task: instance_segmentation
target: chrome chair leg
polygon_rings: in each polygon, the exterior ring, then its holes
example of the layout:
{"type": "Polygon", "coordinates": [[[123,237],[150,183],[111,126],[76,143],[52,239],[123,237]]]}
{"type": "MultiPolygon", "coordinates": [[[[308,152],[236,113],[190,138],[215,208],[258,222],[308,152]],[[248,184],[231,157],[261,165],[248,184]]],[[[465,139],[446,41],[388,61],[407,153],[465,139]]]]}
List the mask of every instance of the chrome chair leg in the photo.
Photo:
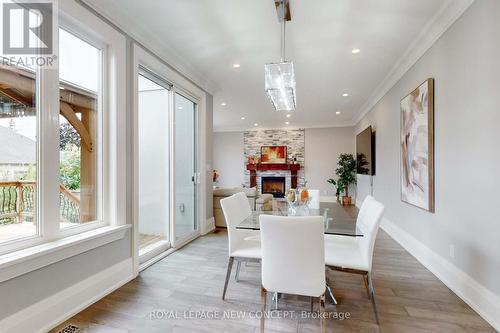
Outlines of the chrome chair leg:
{"type": "Polygon", "coordinates": [[[329,285],[328,287],[327,285],[326,290],[326,295],[329,300],[330,303],[337,306],[338,302],[334,296],[332,291],[329,285]]]}
{"type": "Polygon", "coordinates": [[[328,272],[328,268],[327,266],[325,270],[326,282],[326,290],[325,292],[326,298],[329,302],[329,303],[333,305],[337,305],[338,303],[335,297],[334,296],[330,286],[330,280],[327,274],[328,272]]]}
{"type": "Polygon", "coordinates": [[[234,259],[233,257],[230,257],[228,263],[227,271],[226,276],[223,292],[222,298],[224,301],[229,280],[231,273],[233,263],[234,259]]]}
{"type": "Polygon", "coordinates": [[[272,301],[276,302],[275,303],[275,310],[278,310],[278,301],[280,297],[280,294],[276,292],[274,292],[272,297],[272,301]]]}
{"type": "Polygon", "coordinates": [[[379,325],[380,324],[379,319],[376,303],[374,289],[372,279],[371,272],[368,272],[367,277],[368,284],[374,311],[377,324],[379,325]]]}
{"type": "Polygon", "coordinates": [[[239,259],[237,262],[237,266],[236,270],[235,279],[236,282],[239,282],[239,275],[241,267],[241,262],[239,259]]]}

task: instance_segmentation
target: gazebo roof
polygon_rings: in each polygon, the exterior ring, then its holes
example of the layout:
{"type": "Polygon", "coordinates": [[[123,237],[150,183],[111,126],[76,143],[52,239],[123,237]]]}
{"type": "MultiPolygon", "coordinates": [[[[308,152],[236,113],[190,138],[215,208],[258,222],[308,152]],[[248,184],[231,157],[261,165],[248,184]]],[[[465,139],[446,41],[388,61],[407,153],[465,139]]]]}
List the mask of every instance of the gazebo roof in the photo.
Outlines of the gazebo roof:
{"type": "Polygon", "coordinates": [[[0,164],[34,164],[36,161],[36,143],[32,139],[17,133],[11,128],[0,126],[0,164]]]}

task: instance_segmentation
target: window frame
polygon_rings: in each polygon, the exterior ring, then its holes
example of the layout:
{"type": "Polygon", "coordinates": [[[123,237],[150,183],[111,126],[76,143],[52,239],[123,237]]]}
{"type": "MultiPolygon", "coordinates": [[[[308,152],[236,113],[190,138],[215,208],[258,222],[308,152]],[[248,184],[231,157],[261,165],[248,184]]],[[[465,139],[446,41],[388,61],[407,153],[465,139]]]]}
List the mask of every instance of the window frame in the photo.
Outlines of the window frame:
{"type": "MultiPolygon", "coordinates": [[[[59,57],[59,27],[101,50],[100,80],[96,140],[98,144],[97,161],[97,198],[98,220],[66,228],[60,228],[59,203],[59,98],[60,77],[58,69],[37,69],[36,89],[37,125],[37,194],[36,211],[37,235],[9,240],[0,244],[0,272],[5,264],[9,267],[9,258],[21,256],[42,245],[45,250],[52,244],[68,239],[75,239],[75,246],[83,241],[86,236],[91,240],[99,236],[99,227],[107,235],[114,230],[124,236],[124,229],[128,229],[126,217],[126,172],[125,168],[126,162],[126,91],[127,47],[126,37],[120,32],[80,5],[72,1],[64,1],[57,4],[57,31],[54,42],[54,54],[59,57]]],[[[26,259],[33,258],[32,252],[26,259]]],[[[28,266],[23,274],[30,270],[28,266]]]]}

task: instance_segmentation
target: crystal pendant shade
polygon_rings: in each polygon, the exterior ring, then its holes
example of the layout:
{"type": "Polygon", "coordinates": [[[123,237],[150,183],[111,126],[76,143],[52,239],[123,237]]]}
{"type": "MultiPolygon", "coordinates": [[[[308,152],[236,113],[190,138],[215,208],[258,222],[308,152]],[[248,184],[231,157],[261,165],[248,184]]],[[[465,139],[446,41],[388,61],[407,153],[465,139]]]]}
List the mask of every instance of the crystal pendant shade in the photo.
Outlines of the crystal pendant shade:
{"type": "Polygon", "coordinates": [[[295,110],[296,104],[296,86],[293,62],[282,62],[280,63],[271,63],[265,64],[265,90],[274,107],[278,111],[290,111],[295,110]]]}

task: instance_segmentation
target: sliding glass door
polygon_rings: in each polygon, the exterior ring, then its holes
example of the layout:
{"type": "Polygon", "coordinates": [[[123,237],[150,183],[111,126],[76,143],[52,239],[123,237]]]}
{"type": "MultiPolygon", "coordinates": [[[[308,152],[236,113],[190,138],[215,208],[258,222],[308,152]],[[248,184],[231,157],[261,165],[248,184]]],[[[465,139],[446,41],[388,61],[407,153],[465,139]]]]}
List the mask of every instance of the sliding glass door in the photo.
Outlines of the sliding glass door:
{"type": "Polygon", "coordinates": [[[173,175],[174,187],[174,227],[173,225],[174,235],[173,240],[175,246],[181,243],[189,238],[197,232],[198,228],[196,221],[197,215],[196,211],[197,185],[199,178],[197,171],[197,149],[196,145],[197,127],[197,104],[179,93],[175,93],[174,100],[174,171],[173,175]]]}
{"type": "Polygon", "coordinates": [[[199,97],[193,98],[191,94],[168,81],[169,75],[163,65],[149,58],[151,62],[138,62],[136,76],[137,84],[134,119],[134,151],[135,155],[134,172],[134,243],[136,248],[134,263],[137,270],[141,270],[165,255],[168,249],[181,246],[199,235],[198,214],[199,187],[200,175],[198,171],[198,105],[199,97]]]}
{"type": "Polygon", "coordinates": [[[169,117],[171,95],[170,86],[154,75],[145,70],[140,70],[138,77],[138,198],[138,211],[139,249],[140,261],[144,262],[164,251],[170,247],[170,219],[169,194],[171,190],[170,182],[169,163],[170,145],[169,130],[170,126],[169,117]]]}

